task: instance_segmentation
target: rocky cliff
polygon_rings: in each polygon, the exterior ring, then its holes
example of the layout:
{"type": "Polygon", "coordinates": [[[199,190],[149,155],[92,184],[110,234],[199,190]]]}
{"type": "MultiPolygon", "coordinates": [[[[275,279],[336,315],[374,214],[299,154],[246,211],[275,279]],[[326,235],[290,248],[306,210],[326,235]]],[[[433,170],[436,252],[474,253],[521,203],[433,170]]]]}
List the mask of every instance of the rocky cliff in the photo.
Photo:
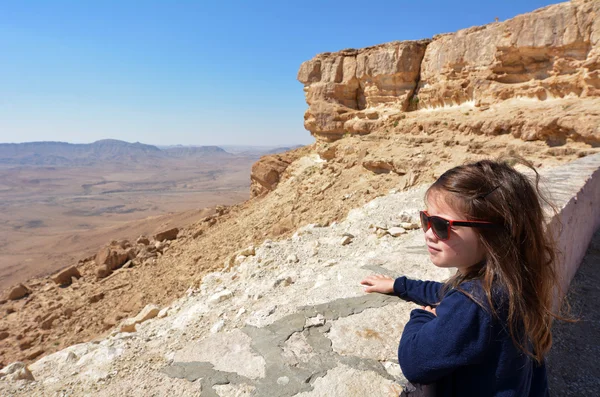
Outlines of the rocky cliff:
{"type": "MultiPolygon", "coordinates": [[[[309,108],[305,115],[305,127],[318,139],[335,140],[346,134],[367,134],[403,117],[403,113],[462,105],[484,111],[495,105],[527,99],[543,102],[567,98],[594,99],[600,95],[600,2],[592,0],[575,0],[571,2],[554,5],[502,22],[461,30],[455,33],[439,35],[430,40],[389,43],[359,50],[349,49],[334,53],[323,53],[302,64],[297,79],[305,85],[306,98],[309,108]]],[[[552,116],[539,121],[511,121],[516,110],[499,115],[493,127],[480,121],[464,123],[469,132],[492,134],[510,133],[523,139],[571,139],[594,144],[600,143],[600,119],[597,110],[586,115],[592,118],[584,125],[565,109],[552,107],[552,116]]],[[[548,111],[548,106],[540,106],[540,112],[548,111]]]]}

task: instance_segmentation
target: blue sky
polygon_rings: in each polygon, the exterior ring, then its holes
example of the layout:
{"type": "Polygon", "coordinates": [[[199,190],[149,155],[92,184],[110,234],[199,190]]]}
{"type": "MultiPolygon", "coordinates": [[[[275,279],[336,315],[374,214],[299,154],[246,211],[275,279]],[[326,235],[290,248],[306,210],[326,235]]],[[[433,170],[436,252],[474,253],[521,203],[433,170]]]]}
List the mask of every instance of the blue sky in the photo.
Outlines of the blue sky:
{"type": "Polygon", "coordinates": [[[0,0],[0,142],[20,142],[48,140],[84,143],[107,138],[161,145],[179,144],[196,145],[228,144],[263,145],[306,144],[314,140],[303,127],[303,115],[306,108],[302,86],[295,78],[300,64],[321,52],[363,47],[390,41],[419,39],[493,21],[496,16],[502,20],[557,2],[553,1],[507,0],[493,2],[471,1],[300,1],[128,1],[90,0],[54,1],[0,0]]]}

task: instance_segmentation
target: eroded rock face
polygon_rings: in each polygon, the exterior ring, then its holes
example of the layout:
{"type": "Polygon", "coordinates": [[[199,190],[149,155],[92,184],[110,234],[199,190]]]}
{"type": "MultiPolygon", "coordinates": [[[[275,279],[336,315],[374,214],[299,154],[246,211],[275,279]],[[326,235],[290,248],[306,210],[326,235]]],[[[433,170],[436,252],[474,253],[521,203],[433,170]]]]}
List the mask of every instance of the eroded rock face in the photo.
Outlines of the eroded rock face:
{"type": "Polygon", "coordinates": [[[297,79],[305,85],[306,100],[310,107],[305,114],[305,126],[313,135],[333,140],[337,139],[347,132],[354,133],[368,133],[378,125],[379,113],[375,108],[383,106],[406,110],[418,80],[420,66],[429,40],[416,41],[394,42],[357,50],[349,49],[334,53],[323,53],[302,64],[297,79]]]}
{"type": "Polygon", "coordinates": [[[454,33],[436,37],[428,47],[422,64],[418,95],[418,107],[423,108],[457,104],[470,101],[483,105],[499,102],[510,98],[525,97],[543,100],[571,95],[582,97],[600,95],[600,24],[599,19],[600,1],[573,1],[540,9],[528,14],[520,15],[505,22],[466,29],[454,33]]]}
{"type": "MultiPolygon", "coordinates": [[[[318,138],[329,141],[339,139],[345,134],[366,134],[391,127],[384,122],[408,111],[466,104],[484,108],[513,99],[525,98],[540,101],[569,97],[587,98],[600,96],[600,2],[591,0],[577,0],[551,6],[501,22],[461,30],[455,33],[436,36],[433,40],[395,42],[362,49],[320,54],[301,65],[297,79],[305,85],[306,101],[310,107],[305,114],[305,128],[318,138]]],[[[574,131],[571,135],[588,143],[596,143],[598,131],[574,131]]],[[[524,139],[544,139],[548,134],[543,132],[534,134],[522,134],[524,139]]],[[[510,123],[499,129],[505,133],[512,132],[510,123]]],[[[563,127],[557,133],[566,135],[563,127]]]]}
{"type": "Polygon", "coordinates": [[[272,190],[276,187],[280,180],[282,174],[291,163],[290,159],[280,155],[268,155],[262,157],[260,160],[253,164],[251,174],[251,193],[252,197],[259,196],[272,190]]]}

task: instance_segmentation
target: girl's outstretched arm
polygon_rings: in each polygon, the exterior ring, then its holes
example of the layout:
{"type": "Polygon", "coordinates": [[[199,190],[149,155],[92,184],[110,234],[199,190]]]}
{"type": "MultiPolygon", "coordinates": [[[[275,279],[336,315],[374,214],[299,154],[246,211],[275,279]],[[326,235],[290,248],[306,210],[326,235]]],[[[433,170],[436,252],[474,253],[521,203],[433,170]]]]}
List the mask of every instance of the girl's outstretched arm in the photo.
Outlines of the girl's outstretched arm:
{"type": "Polygon", "coordinates": [[[438,282],[430,281],[411,280],[404,277],[400,277],[396,279],[384,275],[376,274],[367,277],[361,281],[361,285],[365,286],[365,292],[371,293],[375,292],[387,294],[393,294],[405,300],[413,302],[423,306],[435,306],[440,302],[441,298],[439,292],[443,284],[438,282]]]}
{"type": "Polygon", "coordinates": [[[423,306],[434,306],[438,305],[442,298],[440,295],[440,291],[443,285],[442,283],[433,281],[412,280],[405,277],[400,277],[395,279],[393,286],[393,294],[405,300],[413,302],[423,306]]]}
{"type": "Polygon", "coordinates": [[[427,384],[435,382],[463,366],[476,364],[483,361],[492,340],[492,331],[490,314],[485,312],[482,308],[461,292],[455,290],[448,293],[444,299],[436,309],[436,314],[420,309],[416,309],[411,312],[411,316],[403,331],[398,352],[399,363],[403,373],[408,380],[412,382],[427,384]]]}

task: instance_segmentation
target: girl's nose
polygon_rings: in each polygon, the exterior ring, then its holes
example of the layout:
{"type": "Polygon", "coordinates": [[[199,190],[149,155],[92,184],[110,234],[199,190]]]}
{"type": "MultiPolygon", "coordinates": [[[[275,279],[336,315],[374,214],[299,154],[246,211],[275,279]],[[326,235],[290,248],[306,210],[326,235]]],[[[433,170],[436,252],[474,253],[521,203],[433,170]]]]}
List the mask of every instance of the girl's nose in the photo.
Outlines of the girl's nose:
{"type": "Polygon", "coordinates": [[[437,242],[438,238],[437,237],[434,233],[432,228],[430,227],[425,233],[425,237],[426,241],[437,242]]]}

